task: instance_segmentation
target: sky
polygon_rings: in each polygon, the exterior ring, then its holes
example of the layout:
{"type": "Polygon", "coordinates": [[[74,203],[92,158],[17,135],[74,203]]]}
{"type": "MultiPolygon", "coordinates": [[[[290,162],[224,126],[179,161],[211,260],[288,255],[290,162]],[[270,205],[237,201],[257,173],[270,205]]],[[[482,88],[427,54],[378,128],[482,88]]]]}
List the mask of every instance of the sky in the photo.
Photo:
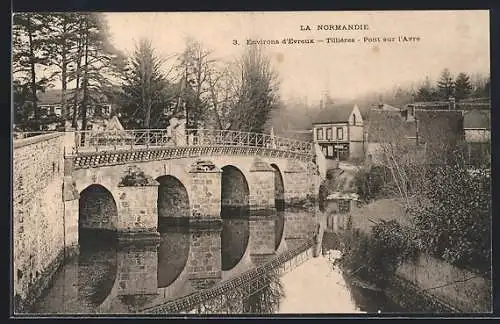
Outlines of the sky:
{"type": "Polygon", "coordinates": [[[489,12],[485,10],[465,11],[430,11],[286,12],[255,12],[137,13],[105,13],[112,37],[111,44],[128,55],[132,52],[137,40],[148,37],[159,55],[168,57],[183,50],[187,37],[200,41],[207,48],[212,50],[214,58],[230,61],[237,57],[247,45],[245,40],[277,40],[281,42],[284,38],[324,40],[328,37],[353,38],[358,41],[351,43],[325,43],[282,45],[269,45],[265,47],[280,78],[282,98],[301,98],[313,102],[326,92],[334,98],[351,98],[368,92],[379,91],[422,80],[427,76],[436,81],[443,68],[449,68],[455,75],[459,72],[488,74],[490,70],[489,12]],[[364,42],[364,37],[395,37],[399,36],[420,37],[419,42],[364,42]],[[351,24],[368,25],[368,30],[328,30],[316,30],[317,25],[334,25],[351,24]],[[310,25],[311,31],[301,31],[301,26],[310,25]],[[233,45],[233,40],[238,40],[239,45],[233,45]]]}

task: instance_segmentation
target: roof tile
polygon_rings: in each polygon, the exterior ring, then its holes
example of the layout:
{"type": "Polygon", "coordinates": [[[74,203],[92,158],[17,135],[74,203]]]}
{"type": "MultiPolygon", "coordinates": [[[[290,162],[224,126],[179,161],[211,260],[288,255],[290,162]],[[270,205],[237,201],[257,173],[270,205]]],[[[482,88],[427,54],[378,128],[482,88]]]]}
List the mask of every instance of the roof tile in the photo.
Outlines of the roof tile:
{"type": "Polygon", "coordinates": [[[491,112],[487,110],[472,110],[464,113],[464,128],[479,128],[490,129],[491,127],[491,112]]]}
{"type": "Polygon", "coordinates": [[[355,105],[351,104],[337,104],[326,108],[318,113],[318,115],[313,119],[313,123],[317,124],[320,123],[334,123],[347,122],[351,113],[353,110],[355,105]]]}

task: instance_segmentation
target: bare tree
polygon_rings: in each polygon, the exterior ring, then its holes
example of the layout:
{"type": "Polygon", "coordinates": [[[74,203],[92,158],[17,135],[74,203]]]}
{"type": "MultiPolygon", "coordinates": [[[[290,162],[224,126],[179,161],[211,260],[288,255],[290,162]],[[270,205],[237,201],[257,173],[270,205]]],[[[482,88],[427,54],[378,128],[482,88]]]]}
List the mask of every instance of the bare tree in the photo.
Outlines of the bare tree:
{"type": "Polygon", "coordinates": [[[178,62],[176,69],[178,73],[178,78],[182,85],[179,95],[179,105],[182,101],[184,105],[186,121],[188,128],[192,127],[197,128],[203,123],[204,119],[203,113],[208,106],[208,101],[211,95],[210,90],[209,76],[212,65],[216,62],[211,57],[211,51],[207,49],[199,42],[192,39],[187,39],[184,51],[178,55],[178,62]]]}
{"type": "Polygon", "coordinates": [[[265,125],[270,116],[271,111],[276,108],[279,101],[279,85],[277,73],[273,68],[269,57],[260,46],[251,46],[246,49],[241,58],[237,61],[236,70],[239,76],[235,88],[237,99],[228,114],[228,129],[256,132],[262,132],[265,125]]]}

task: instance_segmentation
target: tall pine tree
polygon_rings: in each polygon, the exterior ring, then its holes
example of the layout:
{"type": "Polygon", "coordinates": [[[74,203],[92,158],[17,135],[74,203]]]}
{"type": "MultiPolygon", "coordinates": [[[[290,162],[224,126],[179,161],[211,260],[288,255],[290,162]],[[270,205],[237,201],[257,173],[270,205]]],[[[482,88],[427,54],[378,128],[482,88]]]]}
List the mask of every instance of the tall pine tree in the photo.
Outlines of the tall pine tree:
{"type": "Polygon", "coordinates": [[[470,78],[467,74],[463,73],[459,73],[455,81],[455,98],[458,100],[469,98],[472,92],[472,87],[471,83],[470,78]]]}
{"type": "MultiPolygon", "coordinates": [[[[23,98],[24,102],[30,106],[30,112],[28,116],[33,113],[35,123],[34,128],[39,129],[39,124],[42,114],[38,106],[38,100],[37,93],[44,90],[51,85],[51,78],[47,75],[41,72],[43,68],[49,66],[49,50],[47,46],[47,41],[48,34],[47,27],[49,23],[46,15],[39,13],[25,12],[23,13],[15,13],[13,16],[13,54],[12,58],[13,64],[13,76],[19,87],[25,85],[29,88],[29,92],[23,91],[17,93],[29,96],[27,98],[23,98]]],[[[16,122],[27,122],[25,120],[16,122]]]]}
{"type": "Polygon", "coordinates": [[[416,95],[415,100],[418,101],[432,101],[436,99],[436,89],[433,88],[430,80],[427,76],[424,82],[419,88],[416,95]]]}
{"type": "Polygon", "coordinates": [[[449,98],[454,96],[454,84],[453,77],[450,71],[447,68],[442,71],[439,79],[437,84],[438,88],[438,92],[441,100],[448,100],[449,98]]]}
{"type": "Polygon", "coordinates": [[[146,39],[142,39],[136,44],[136,48],[125,71],[122,78],[124,82],[122,86],[123,93],[121,98],[122,106],[121,112],[125,128],[158,128],[167,126],[162,119],[165,108],[167,108],[171,105],[173,98],[173,93],[169,91],[168,84],[161,70],[162,66],[162,61],[155,53],[150,41],[146,39]]]}

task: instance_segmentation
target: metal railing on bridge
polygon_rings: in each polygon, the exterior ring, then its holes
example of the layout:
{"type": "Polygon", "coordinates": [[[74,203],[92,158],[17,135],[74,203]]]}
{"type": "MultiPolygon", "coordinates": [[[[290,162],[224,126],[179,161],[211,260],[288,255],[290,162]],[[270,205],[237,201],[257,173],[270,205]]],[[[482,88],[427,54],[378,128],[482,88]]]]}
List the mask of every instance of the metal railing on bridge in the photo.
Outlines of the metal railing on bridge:
{"type": "Polygon", "coordinates": [[[312,143],[258,133],[223,130],[193,129],[189,129],[183,134],[170,134],[164,129],[151,129],[145,130],[141,130],[81,131],[75,132],[75,151],[80,152],[105,151],[148,148],[171,147],[189,147],[193,146],[214,147],[220,146],[231,147],[256,147],[273,149],[308,154],[312,153],[312,143]]]}
{"type": "Polygon", "coordinates": [[[243,132],[239,131],[227,130],[190,129],[189,129],[186,129],[188,145],[193,146],[226,146],[259,147],[296,152],[297,153],[311,153],[312,149],[312,143],[298,140],[280,137],[262,133],[243,132]]]}
{"type": "MultiPolygon", "coordinates": [[[[136,129],[132,130],[100,130],[74,131],[75,137],[72,145],[74,153],[85,152],[106,152],[131,150],[138,149],[178,147],[232,147],[237,148],[246,147],[270,149],[308,155],[312,153],[313,143],[292,139],[275,136],[268,134],[236,131],[230,130],[188,129],[183,133],[170,132],[165,129],[136,129]]],[[[14,140],[50,133],[60,133],[55,131],[41,131],[39,132],[15,132],[13,135],[14,140]]]]}
{"type": "Polygon", "coordinates": [[[165,129],[137,129],[133,130],[104,130],[76,131],[75,134],[75,152],[86,151],[106,151],[155,147],[175,146],[175,143],[165,129]]]}

